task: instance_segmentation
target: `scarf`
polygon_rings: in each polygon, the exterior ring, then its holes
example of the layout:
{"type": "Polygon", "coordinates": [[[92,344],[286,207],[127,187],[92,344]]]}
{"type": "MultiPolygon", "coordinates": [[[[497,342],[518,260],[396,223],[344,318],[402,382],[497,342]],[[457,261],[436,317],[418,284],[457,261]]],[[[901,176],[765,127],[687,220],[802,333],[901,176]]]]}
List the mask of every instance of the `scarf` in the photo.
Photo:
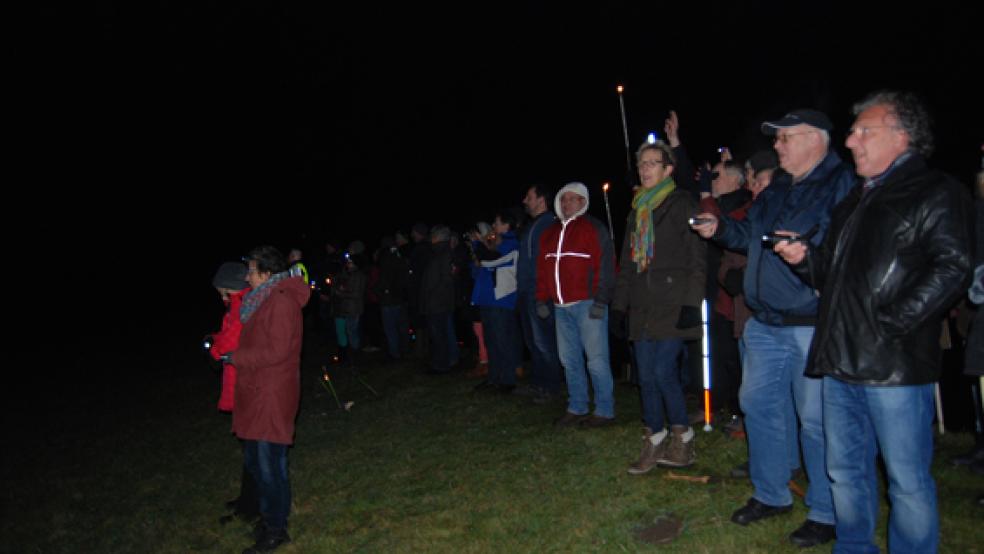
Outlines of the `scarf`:
{"type": "Polygon", "coordinates": [[[271,276],[267,281],[256,288],[245,297],[240,308],[240,319],[241,323],[245,324],[253,314],[271,294],[275,285],[284,279],[292,277],[289,272],[283,272],[271,276]]]}
{"type": "Polygon", "coordinates": [[[644,272],[654,254],[654,234],[652,226],[652,212],[659,207],[666,198],[676,187],[675,183],[672,178],[668,176],[651,189],[640,188],[635,195],[632,202],[632,207],[635,211],[635,229],[630,238],[631,258],[637,265],[637,272],[644,272]]]}

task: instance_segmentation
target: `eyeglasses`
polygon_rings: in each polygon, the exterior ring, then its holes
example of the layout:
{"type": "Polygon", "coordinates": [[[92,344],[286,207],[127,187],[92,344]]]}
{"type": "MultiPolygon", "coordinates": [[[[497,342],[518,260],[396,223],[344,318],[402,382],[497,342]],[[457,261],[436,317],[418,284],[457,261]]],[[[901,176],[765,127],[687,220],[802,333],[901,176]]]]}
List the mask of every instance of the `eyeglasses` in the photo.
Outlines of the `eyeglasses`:
{"type": "Polygon", "coordinates": [[[790,138],[795,136],[808,134],[816,132],[811,130],[798,133],[777,134],[773,140],[773,143],[780,143],[785,144],[789,142],[790,138]]]}
{"type": "Polygon", "coordinates": [[[873,126],[865,126],[851,127],[846,134],[847,139],[854,136],[860,139],[869,135],[873,129],[888,128],[897,130],[902,128],[896,125],[875,125],[873,126]]]}
{"type": "Polygon", "coordinates": [[[656,160],[654,161],[648,160],[641,161],[637,163],[640,168],[649,169],[654,168],[658,165],[662,164],[663,165],[671,165],[667,162],[662,160],[656,160]]]}

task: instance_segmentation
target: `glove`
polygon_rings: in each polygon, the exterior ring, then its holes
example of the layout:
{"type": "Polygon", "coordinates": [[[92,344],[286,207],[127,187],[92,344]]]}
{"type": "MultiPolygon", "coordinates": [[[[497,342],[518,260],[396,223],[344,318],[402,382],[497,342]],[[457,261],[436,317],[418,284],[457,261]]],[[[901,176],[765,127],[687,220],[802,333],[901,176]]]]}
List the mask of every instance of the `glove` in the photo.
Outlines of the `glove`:
{"type": "Polygon", "coordinates": [[[609,317],[609,331],[611,335],[618,339],[624,339],[628,336],[627,329],[627,315],[625,311],[612,309],[610,312],[609,317]]]}
{"type": "Polygon", "coordinates": [[[680,312],[676,326],[677,329],[687,329],[698,326],[702,323],[699,309],[694,306],[685,306],[687,305],[681,307],[680,312]]]}
{"type": "Polygon", "coordinates": [[[589,311],[589,319],[603,319],[605,315],[606,311],[607,305],[595,302],[591,307],[589,311]]]}
{"type": "Polygon", "coordinates": [[[536,313],[539,318],[544,319],[548,319],[550,315],[550,308],[546,303],[542,302],[536,302],[536,313]]]}

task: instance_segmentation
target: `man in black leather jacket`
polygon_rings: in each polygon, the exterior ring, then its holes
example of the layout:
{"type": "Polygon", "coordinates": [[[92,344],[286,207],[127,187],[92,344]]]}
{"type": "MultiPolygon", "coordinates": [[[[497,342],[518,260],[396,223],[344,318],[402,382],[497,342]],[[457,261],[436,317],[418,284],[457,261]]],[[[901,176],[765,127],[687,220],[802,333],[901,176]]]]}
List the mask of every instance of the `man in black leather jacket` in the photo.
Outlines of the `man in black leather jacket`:
{"type": "Polygon", "coordinates": [[[927,167],[924,157],[931,153],[932,142],[926,110],[912,94],[899,92],[876,92],[854,107],[856,119],[845,144],[853,153],[857,174],[864,179],[864,186],[855,188],[833,211],[830,230],[819,248],[810,252],[801,242],[781,241],[774,249],[821,293],[820,315],[807,374],[823,377],[823,409],[828,472],[831,479],[836,521],[837,551],[878,552],[873,540],[879,501],[876,456],[880,453],[886,465],[891,510],[888,542],[890,551],[937,552],[939,528],[935,484],[930,472],[933,450],[934,383],[939,379],[941,355],[939,340],[943,315],[967,288],[972,270],[972,204],[965,188],[948,175],[927,167]]]}

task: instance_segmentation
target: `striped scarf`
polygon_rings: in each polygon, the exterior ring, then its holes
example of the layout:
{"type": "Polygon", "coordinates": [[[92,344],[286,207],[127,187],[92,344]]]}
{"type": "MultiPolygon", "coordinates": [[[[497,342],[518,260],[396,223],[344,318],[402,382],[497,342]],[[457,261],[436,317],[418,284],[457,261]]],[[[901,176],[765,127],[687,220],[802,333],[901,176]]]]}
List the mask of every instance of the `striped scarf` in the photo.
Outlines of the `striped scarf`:
{"type": "Polygon", "coordinates": [[[632,207],[635,211],[635,229],[630,238],[631,258],[637,265],[637,272],[644,272],[654,254],[654,235],[652,221],[652,212],[659,207],[666,198],[676,187],[674,180],[668,176],[651,189],[640,188],[635,195],[632,202],[632,207]]]}
{"type": "Polygon", "coordinates": [[[253,314],[271,294],[275,285],[284,279],[292,277],[289,272],[283,272],[271,276],[267,281],[256,288],[245,297],[240,308],[240,321],[244,324],[248,321],[253,314]]]}

